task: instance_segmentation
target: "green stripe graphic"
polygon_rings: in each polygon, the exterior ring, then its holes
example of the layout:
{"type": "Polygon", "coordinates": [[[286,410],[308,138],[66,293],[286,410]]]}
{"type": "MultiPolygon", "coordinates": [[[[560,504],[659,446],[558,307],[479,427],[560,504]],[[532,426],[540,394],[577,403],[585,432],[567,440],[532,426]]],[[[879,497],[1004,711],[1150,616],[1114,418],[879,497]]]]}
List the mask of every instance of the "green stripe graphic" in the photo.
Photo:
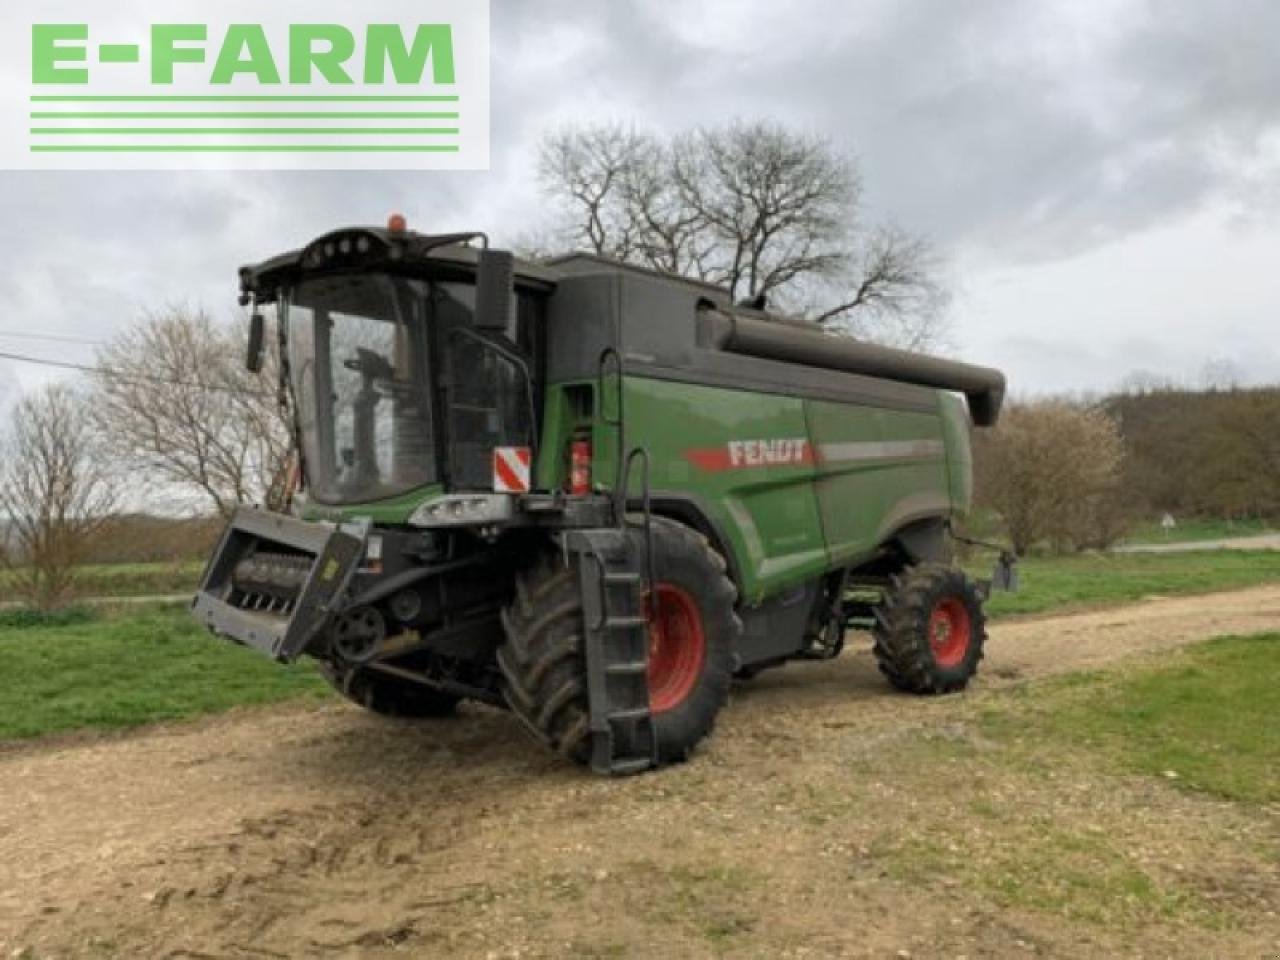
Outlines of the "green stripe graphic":
{"type": "MultiPolygon", "coordinates": [[[[421,138],[455,138],[459,133],[458,95],[57,95],[31,95],[31,121],[69,121],[61,126],[31,126],[30,133],[33,137],[78,138],[89,136],[143,138],[123,143],[44,142],[29,144],[30,153],[126,154],[133,153],[271,154],[336,153],[459,153],[462,147],[456,142],[423,142],[421,138]],[[333,141],[320,143],[272,143],[144,142],[153,137],[171,139],[214,136],[244,138],[315,137],[333,141]],[[278,121],[309,121],[453,121],[452,126],[287,125],[278,121]],[[116,121],[277,121],[270,125],[181,126],[162,122],[154,126],[112,125],[116,121]],[[388,137],[399,142],[363,143],[341,142],[345,137],[388,137]],[[65,110],[40,109],[41,104],[68,105],[65,110]],[[279,108],[254,110],[256,104],[283,105],[279,108]],[[125,105],[123,109],[111,110],[111,104],[125,105]],[[167,104],[179,105],[177,110],[164,109],[167,104]],[[107,109],[83,109],[107,104],[107,109]],[[86,121],[110,125],[81,125],[86,121]],[[219,111],[218,104],[231,106],[219,111]]],[[[101,45],[98,58],[104,62],[124,62],[134,53],[125,45],[101,45]]]]}
{"type": "Polygon", "coordinates": [[[90,95],[79,96],[67,95],[32,95],[31,102],[286,102],[457,102],[460,97],[453,95],[302,95],[136,95],[124,96],[90,95]]]}
{"type": "Polygon", "coordinates": [[[68,145],[64,144],[48,145],[40,144],[29,147],[33,153],[216,153],[302,153],[306,152],[327,153],[349,153],[369,152],[394,153],[435,152],[442,153],[459,152],[460,146],[439,144],[423,145],[376,144],[366,145],[334,144],[314,145],[259,145],[255,144],[209,145],[146,144],[138,145],[68,145]]]}
{"type": "Polygon", "coordinates": [[[380,111],[358,112],[337,112],[315,111],[285,112],[276,111],[264,112],[185,112],[163,111],[135,112],[54,112],[36,111],[31,113],[30,119],[231,119],[458,119],[459,114],[455,112],[384,112],[380,111]]]}
{"type": "Polygon", "coordinates": [[[91,134],[114,135],[277,135],[317,135],[334,134],[351,135],[372,134],[451,135],[460,133],[459,128],[367,127],[342,128],[338,127],[258,127],[236,128],[151,127],[139,128],[81,128],[44,127],[30,129],[30,133],[36,135],[68,135],[91,134]]]}

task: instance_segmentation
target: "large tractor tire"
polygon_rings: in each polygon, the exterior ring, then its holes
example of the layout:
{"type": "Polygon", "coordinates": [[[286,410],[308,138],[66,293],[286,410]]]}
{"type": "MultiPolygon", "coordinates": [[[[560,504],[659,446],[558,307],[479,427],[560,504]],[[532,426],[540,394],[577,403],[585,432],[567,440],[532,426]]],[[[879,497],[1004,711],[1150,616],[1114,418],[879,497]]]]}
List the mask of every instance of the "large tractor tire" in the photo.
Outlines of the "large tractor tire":
{"type": "Polygon", "coordinates": [[[939,564],[923,564],[910,568],[898,577],[875,612],[874,653],[881,671],[897,689],[919,694],[941,694],[962,690],[977,671],[986,639],[983,600],[972,580],[959,570],[939,564]]]}
{"type": "MultiPolygon", "coordinates": [[[[657,517],[653,521],[654,570],[656,582],[650,604],[649,695],[660,764],[683,761],[712,730],[718,712],[727,700],[742,623],[735,612],[736,590],[726,574],[725,560],[700,533],[676,522],[657,517]]],[[[563,755],[583,764],[589,760],[590,744],[583,641],[583,614],[576,573],[558,557],[548,556],[518,578],[515,602],[503,614],[506,641],[497,653],[504,680],[504,694],[513,711],[538,738],[563,755]]],[[[643,537],[636,531],[637,545],[642,547],[643,537]]]]}
{"type": "Polygon", "coordinates": [[[349,700],[364,708],[380,715],[404,718],[433,718],[453,715],[461,698],[395,676],[357,667],[337,667],[329,663],[321,663],[320,673],[336,691],[349,700]]]}

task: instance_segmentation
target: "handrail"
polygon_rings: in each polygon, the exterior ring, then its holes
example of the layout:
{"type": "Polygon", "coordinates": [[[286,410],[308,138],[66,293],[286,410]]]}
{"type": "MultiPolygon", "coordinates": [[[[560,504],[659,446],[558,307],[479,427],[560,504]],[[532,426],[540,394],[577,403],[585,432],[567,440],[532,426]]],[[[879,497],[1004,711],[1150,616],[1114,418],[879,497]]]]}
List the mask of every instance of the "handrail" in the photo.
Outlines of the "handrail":
{"type": "MultiPolygon", "coordinates": [[[[653,555],[652,515],[651,494],[651,458],[646,447],[638,446],[631,449],[625,458],[624,477],[622,489],[622,498],[625,506],[633,462],[638,459],[642,461],[641,481],[642,526],[645,545],[645,571],[648,590],[647,595],[652,604],[654,586],[656,582],[653,555]]],[[[627,521],[623,513],[623,525],[627,521]]]]}
{"type": "Polygon", "coordinates": [[[616,458],[613,491],[613,504],[616,522],[622,526],[626,506],[625,502],[624,453],[626,449],[624,403],[624,368],[621,356],[614,347],[606,347],[599,354],[597,376],[597,395],[601,422],[606,426],[614,428],[616,435],[616,458]],[[611,366],[616,366],[618,379],[617,404],[617,418],[610,418],[606,413],[604,384],[607,369],[611,366]]]}
{"type": "Polygon", "coordinates": [[[620,528],[626,528],[628,492],[633,463],[638,459],[642,461],[642,492],[643,528],[645,548],[645,572],[649,596],[651,601],[656,577],[654,571],[651,496],[651,458],[646,447],[638,446],[627,451],[624,400],[625,392],[623,359],[614,347],[605,347],[599,355],[597,377],[597,390],[601,422],[615,430],[617,439],[615,477],[612,494],[615,523],[620,528]],[[618,380],[616,404],[617,412],[615,417],[607,416],[604,400],[605,392],[604,384],[607,370],[616,365],[618,380]]]}

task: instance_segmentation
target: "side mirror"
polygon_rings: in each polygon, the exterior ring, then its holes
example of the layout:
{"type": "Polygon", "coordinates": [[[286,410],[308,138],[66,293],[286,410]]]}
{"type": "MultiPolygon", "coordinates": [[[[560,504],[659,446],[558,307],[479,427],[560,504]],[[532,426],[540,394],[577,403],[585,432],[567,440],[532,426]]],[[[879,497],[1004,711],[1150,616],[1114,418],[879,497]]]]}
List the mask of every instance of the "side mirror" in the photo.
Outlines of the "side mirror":
{"type": "Polygon", "coordinates": [[[255,310],[250,318],[246,362],[246,368],[251,372],[256,374],[261,371],[263,364],[263,353],[265,330],[264,316],[255,310]]]}
{"type": "Polygon", "coordinates": [[[514,256],[510,251],[487,249],[481,249],[478,256],[476,287],[476,326],[483,329],[505,332],[508,328],[514,293],[514,256]]]}

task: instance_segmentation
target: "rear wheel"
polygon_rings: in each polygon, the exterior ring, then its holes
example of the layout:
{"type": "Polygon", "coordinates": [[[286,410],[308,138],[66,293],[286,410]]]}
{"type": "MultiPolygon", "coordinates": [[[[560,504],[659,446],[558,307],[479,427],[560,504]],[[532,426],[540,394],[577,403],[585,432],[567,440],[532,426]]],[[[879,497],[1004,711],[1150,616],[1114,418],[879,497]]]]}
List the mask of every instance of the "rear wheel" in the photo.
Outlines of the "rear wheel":
{"type": "Polygon", "coordinates": [[[963,689],[976,672],[983,653],[986,636],[982,599],[973,581],[960,570],[937,564],[925,564],[910,568],[899,577],[875,611],[874,652],[882,672],[897,688],[920,694],[948,693],[963,689]]]}
{"type": "MultiPolygon", "coordinates": [[[[743,627],[734,610],[736,591],[726,575],[725,561],[698,532],[671,520],[653,519],[655,587],[648,601],[649,620],[648,685],[660,763],[682,761],[711,732],[716,716],[728,697],[734,654],[743,627]]],[[[589,758],[588,704],[583,645],[583,615],[576,574],[557,558],[548,557],[517,579],[517,599],[503,616],[507,640],[497,653],[504,680],[504,694],[513,711],[544,743],[580,763],[589,758]]]]}
{"type": "Polygon", "coordinates": [[[364,668],[350,666],[338,667],[326,662],[321,664],[320,672],[333,688],[347,699],[372,712],[387,716],[410,718],[426,718],[450,716],[454,713],[461,698],[398,677],[364,668]]]}

